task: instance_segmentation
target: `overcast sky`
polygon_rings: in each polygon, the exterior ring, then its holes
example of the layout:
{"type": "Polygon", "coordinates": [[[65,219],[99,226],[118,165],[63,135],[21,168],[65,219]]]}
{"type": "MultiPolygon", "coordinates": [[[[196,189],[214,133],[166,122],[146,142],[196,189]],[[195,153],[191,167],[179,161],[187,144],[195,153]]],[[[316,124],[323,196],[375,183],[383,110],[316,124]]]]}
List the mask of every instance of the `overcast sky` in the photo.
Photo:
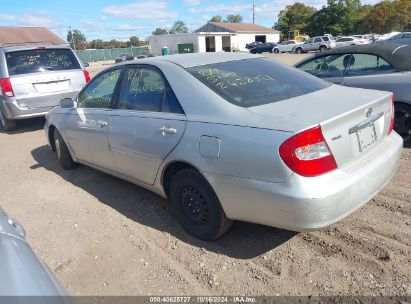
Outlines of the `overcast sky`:
{"type": "MultiPolygon", "coordinates": [[[[194,30],[205,24],[212,15],[220,15],[224,17],[228,14],[242,14],[244,22],[252,22],[252,1],[232,0],[228,1],[200,0],[158,1],[106,0],[68,0],[64,1],[52,0],[33,1],[23,0],[16,0],[12,1],[0,0],[0,21],[0,25],[10,25],[43,26],[47,27],[57,34],[65,38],[66,33],[69,26],[79,29],[85,34],[88,40],[97,38],[106,39],[118,39],[125,40],[134,35],[143,38],[148,37],[156,27],[170,28],[175,20],[183,20],[190,30],[194,30]]],[[[288,0],[256,0],[256,23],[269,27],[273,26],[278,14],[286,5],[296,2],[288,0]]],[[[327,0],[303,0],[305,4],[320,8],[325,4],[327,0]]],[[[363,3],[373,4],[380,1],[372,0],[362,0],[363,3]]]]}

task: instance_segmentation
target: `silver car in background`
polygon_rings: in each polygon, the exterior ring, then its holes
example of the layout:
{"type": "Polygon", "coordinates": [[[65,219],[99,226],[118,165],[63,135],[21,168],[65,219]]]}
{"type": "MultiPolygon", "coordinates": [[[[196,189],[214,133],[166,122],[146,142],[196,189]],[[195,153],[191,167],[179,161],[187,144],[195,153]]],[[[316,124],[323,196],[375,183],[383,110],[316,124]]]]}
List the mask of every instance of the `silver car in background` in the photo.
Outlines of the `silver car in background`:
{"type": "Polygon", "coordinates": [[[68,303],[68,299],[60,298],[62,296],[67,296],[67,292],[60,284],[49,268],[39,260],[25,239],[25,232],[22,226],[18,222],[11,218],[0,207],[0,302],[5,303],[68,303]],[[58,296],[59,298],[53,297],[48,300],[41,297],[47,297],[54,296],[58,296]]]}
{"type": "Polygon", "coordinates": [[[46,43],[34,43],[36,44],[10,45],[0,47],[0,87],[1,91],[0,100],[0,123],[5,131],[10,131],[16,128],[16,120],[29,118],[43,116],[54,106],[56,106],[61,98],[70,97],[75,97],[82,88],[90,79],[89,75],[69,45],[58,45],[46,43]]]}
{"type": "Polygon", "coordinates": [[[393,131],[393,112],[392,93],[350,88],[333,85],[309,74],[257,55],[212,53],[165,56],[145,59],[114,66],[100,73],[83,89],[75,100],[65,99],[46,116],[45,133],[63,168],[70,169],[81,163],[132,182],[168,198],[177,217],[185,229],[194,236],[206,240],[218,238],[228,230],[233,220],[253,222],[297,231],[323,228],[344,218],[369,200],[387,184],[396,171],[402,148],[402,138],[393,131]]]}
{"type": "Polygon", "coordinates": [[[341,48],[337,48],[321,54],[316,54],[303,60],[295,65],[299,69],[336,84],[353,87],[390,91],[394,93],[395,113],[395,124],[394,128],[403,138],[406,146],[411,145],[411,46],[394,44],[378,45],[373,44],[369,45],[350,46],[341,48]]]}

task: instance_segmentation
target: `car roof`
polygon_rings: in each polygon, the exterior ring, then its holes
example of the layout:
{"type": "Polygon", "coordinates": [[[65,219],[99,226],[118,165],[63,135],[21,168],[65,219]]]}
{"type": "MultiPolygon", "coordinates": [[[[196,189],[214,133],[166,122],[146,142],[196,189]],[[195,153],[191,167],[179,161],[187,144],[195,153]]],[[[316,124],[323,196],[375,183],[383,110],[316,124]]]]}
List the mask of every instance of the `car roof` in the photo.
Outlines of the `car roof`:
{"type": "Polygon", "coordinates": [[[375,55],[380,57],[391,64],[397,71],[411,71],[411,60],[408,58],[411,58],[411,45],[393,44],[369,44],[367,45],[358,45],[342,47],[338,48],[334,48],[328,51],[322,53],[318,53],[312,58],[314,58],[326,55],[339,54],[353,53],[364,54],[368,54],[375,55]]]}
{"type": "Polygon", "coordinates": [[[217,53],[211,52],[209,53],[202,53],[180,54],[170,55],[164,56],[160,56],[148,58],[138,60],[137,63],[152,63],[161,61],[165,61],[176,64],[184,68],[187,68],[196,66],[212,64],[216,63],[247,59],[256,58],[263,58],[263,56],[249,54],[245,53],[233,52],[223,52],[217,53]]]}

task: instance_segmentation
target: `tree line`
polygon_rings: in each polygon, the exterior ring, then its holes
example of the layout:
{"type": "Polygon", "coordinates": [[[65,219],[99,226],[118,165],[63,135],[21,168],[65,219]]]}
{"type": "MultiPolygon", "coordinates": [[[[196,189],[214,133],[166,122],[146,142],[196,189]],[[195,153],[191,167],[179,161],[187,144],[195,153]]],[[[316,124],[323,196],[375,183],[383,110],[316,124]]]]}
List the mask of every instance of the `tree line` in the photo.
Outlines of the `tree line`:
{"type": "Polygon", "coordinates": [[[148,44],[149,41],[141,40],[136,36],[132,36],[126,41],[122,41],[114,39],[108,40],[108,41],[100,39],[94,39],[88,42],[85,35],[79,30],[75,29],[68,31],[67,36],[67,40],[70,44],[72,48],[77,50],[90,49],[102,49],[121,48],[125,48],[142,46],[148,44]]]}
{"type": "Polygon", "coordinates": [[[278,14],[278,20],[273,27],[281,32],[284,37],[289,37],[297,31],[312,36],[321,35],[328,33],[335,35],[364,34],[369,33],[379,34],[388,33],[394,31],[405,31],[411,28],[411,0],[397,0],[391,1],[385,0],[373,5],[362,4],[359,0],[328,0],[326,5],[319,10],[300,2],[288,5],[278,14]]]}

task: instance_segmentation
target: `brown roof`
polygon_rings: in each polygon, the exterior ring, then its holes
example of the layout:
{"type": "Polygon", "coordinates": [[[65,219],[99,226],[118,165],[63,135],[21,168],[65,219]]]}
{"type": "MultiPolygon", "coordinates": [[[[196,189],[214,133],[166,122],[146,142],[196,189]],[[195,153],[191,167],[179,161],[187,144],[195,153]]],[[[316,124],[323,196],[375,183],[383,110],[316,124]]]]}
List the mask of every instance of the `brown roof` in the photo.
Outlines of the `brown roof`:
{"type": "Polygon", "coordinates": [[[0,27],[0,46],[15,45],[31,43],[38,43],[45,42],[43,43],[62,44],[66,44],[68,43],[47,29],[43,27],[0,27]]]}
{"type": "Polygon", "coordinates": [[[255,32],[274,33],[278,33],[278,31],[257,24],[247,23],[235,23],[215,22],[209,22],[212,24],[219,27],[224,28],[230,31],[237,32],[255,32]]]}

